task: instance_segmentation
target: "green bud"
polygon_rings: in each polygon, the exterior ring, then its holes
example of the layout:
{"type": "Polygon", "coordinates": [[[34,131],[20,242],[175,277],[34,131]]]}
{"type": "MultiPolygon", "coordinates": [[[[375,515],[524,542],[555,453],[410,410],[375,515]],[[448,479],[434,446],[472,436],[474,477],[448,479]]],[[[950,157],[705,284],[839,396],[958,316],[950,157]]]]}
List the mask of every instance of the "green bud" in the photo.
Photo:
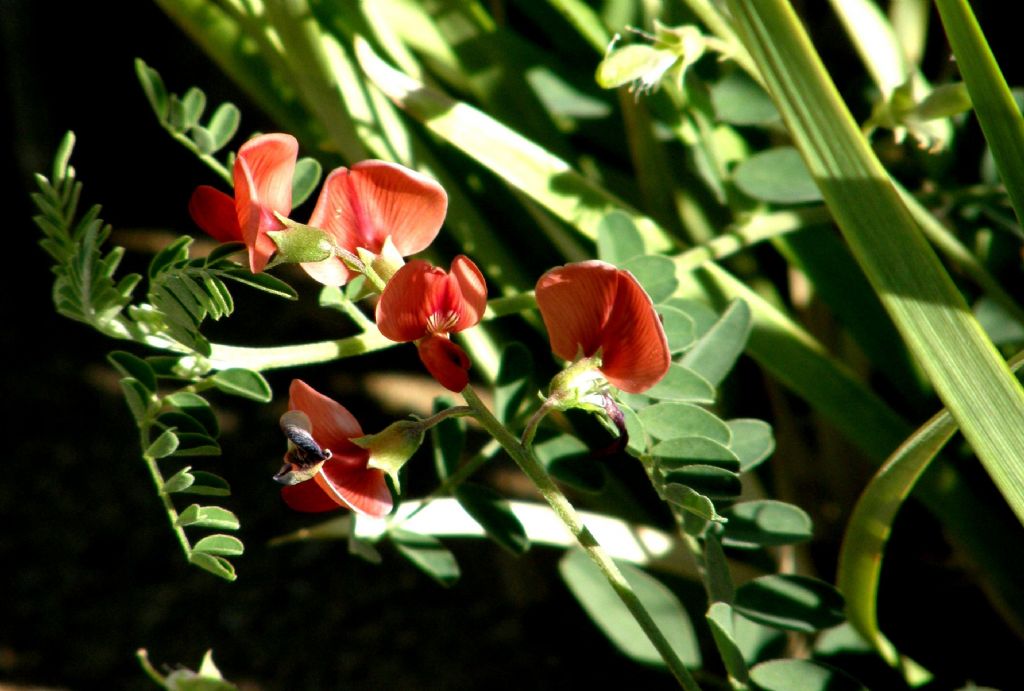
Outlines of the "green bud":
{"type": "Polygon", "coordinates": [[[422,422],[418,420],[403,420],[391,424],[381,432],[350,440],[360,447],[368,450],[370,454],[367,467],[382,470],[390,476],[395,486],[396,491],[400,492],[399,472],[420,446],[424,438],[424,430],[422,422]]]}
{"type": "Polygon", "coordinates": [[[329,258],[334,255],[333,244],[327,233],[318,228],[296,223],[277,214],[278,219],[287,226],[285,230],[277,231],[269,231],[267,234],[277,246],[278,254],[275,263],[295,263],[318,262],[329,258]]]}

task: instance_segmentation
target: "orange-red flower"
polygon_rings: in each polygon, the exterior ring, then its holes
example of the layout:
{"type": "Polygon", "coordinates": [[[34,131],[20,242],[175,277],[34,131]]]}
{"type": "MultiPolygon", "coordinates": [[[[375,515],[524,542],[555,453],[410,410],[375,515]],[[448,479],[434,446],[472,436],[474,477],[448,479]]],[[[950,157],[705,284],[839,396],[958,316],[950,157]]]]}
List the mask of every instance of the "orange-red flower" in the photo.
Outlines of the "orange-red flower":
{"type": "Polygon", "coordinates": [[[549,335],[553,352],[565,360],[573,361],[580,357],[600,356],[600,370],[610,383],[626,392],[639,393],[653,386],[665,375],[671,362],[668,344],[660,319],[649,296],[630,273],[600,261],[585,261],[566,265],[548,271],[539,279],[535,290],[536,300],[549,335]]]}
{"type": "Polygon", "coordinates": [[[298,142],[290,134],[272,133],[258,136],[243,144],[236,157],[233,171],[234,198],[210,186],[200,186],[194,191],[189,204],[189,211],[194,221],[206,232],[220,242],[240,241],[245,243],[249,251],[250,267],[253,273],[261,272],[277,247],[266,232],[285,229],[275,216],[275,212],[285,216],[291,212],[292,192],[292,180],[298,154],[298,142]]]}
{"type": "Polygon", "coordinates": [[[421,260],[412,260],[393,275],[382,294],[376,309],[376,323],[384,336],[398,342],[416,341],[421,360],[434,378],[449,390],[461,392],[468,383],[469,359],[458,345],[449,340],[449,335],[471,327],[479,322],[487,303],[486,283],[480,271],[468,257],[460,255],[454,259],[448,273],[421,260]]]}
{"type": "MultiPolygon", "coordinates": [[[[437,182],[421,174],[397,164],[376,160],[367,160],[346,168],[337,168],[326,179],[308,225],[326,231],[338,247],[355,255],[359,247],[379,255],[389,237],[399,255],[405,257],[421,251],[430,245],[442,226],[447,211],[447,194],[437,182]]],[[[301,264],[311,277],[325,285],[343,285],[353,277],[339,256],[335,256],[323,261],[301,264]]]]}
{"type": "MultiPolygon", "coordinates": [[[[289,391],[289,410],[302,412],[307,416],[310,424],[309,433],[328,458],[311,479],[282,488],[282,497],[291,509],[306,512],[319,512],[345,508],[373,517],[383,517],[392,510],[393,501],[382,470],[367,468],[370,452],[354,444],[351,439],[364,436],[359,423],[344,406],[316,391],[304,382],[297,379],[292,381],[289,391]]],[[[287,466],[294,460],[287,454],[284,459],[287,466]]]]}

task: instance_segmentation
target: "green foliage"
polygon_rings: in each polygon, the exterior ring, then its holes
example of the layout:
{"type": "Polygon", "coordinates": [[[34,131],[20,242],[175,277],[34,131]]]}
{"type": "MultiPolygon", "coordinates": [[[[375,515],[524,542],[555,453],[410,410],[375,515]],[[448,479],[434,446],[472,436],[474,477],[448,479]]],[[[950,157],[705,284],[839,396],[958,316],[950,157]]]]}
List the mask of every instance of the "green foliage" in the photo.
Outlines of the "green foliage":
{"type": "MultiPolygon", "coordinates": [[[[622,653],[645,664],[661,665],[665,662],[647,639],[624,605],[586,554],[577,549],[570,549],[559,563],[559,570],[566,584],[594,622],[622,653]]],[[[676,596],[656,579],[642,571],[626,564],[620,564],[620,569],[645,607],[666,634],[673,649],[688,667],[701,667],[701,655],[695,632],[686,611],[676,596]]]]}

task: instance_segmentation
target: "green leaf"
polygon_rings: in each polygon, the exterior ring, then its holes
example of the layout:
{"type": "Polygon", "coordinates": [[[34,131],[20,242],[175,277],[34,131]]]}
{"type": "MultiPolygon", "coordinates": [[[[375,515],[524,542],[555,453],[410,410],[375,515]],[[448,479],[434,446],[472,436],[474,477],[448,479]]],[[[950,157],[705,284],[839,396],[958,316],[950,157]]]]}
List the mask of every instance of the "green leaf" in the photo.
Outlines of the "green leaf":
{"type": "Polygon", "coordinates": [[[180,457],[207,456],[220,456],[220,444],[204,432],[174,432],[178,439],[178,447],[174,449],[174,456],[180,457]]]}
{"type": "Polygon", "coordinates": [[[226,393],[243,397],[262,402],[269,402],[272,398],[271,388],[263,376],[257,371],[241,368],[230,368],[215,373],[211,378],[212,383],[220,390],[226,393]]]}
{"type": "Polygon", "coordinates": [[[726,422],[731,432],[732,439],[729,446],[739,459],[741,472],[748,472],[770,457],[775,447],[773,432],[771,426],[762,420],[750,419],[734,419],[726,422]]]}
{"type": "Polygon", "coordinates": [[[316,188],[322,175],[322,166],[316,159],[309,157],[302,157],[296,163],[292,184],[292,204],[293,208],[300,206],[305,202],[316,188]]]}
{"type": "Polygon", "coordinates": [[[230,495],[230,487],[226,480],[212,473],[202,471],[192,470],[193,482],[188,488],[180,491],[185,493],[206,496],[226,496],[230,495]]]}
{"type": "Polygon", "coordinates": [[[507,500],[489,487],[464,481],[455,491],[455,496],[469,515],[483,527],[488,536],[501,546],[513,554],[520,555],[528,551],[530,543],[522,524],[512,511],[507,500]]]}
{"type": "Polygon", "coordinates": [[[106,356],[109,362],[123,375],[134,379],[151,392],[156,392],[156,374],[146,361],[126,351],[113,351],[106,356]]]}
{"type": "Polygon", "coordinates": [[[137,422],[140,422],[146,418],[154,404],[153,396],[149,390],[138,380],[132,377],[125,377],[120,380],[120,384],[130,411],[137,422]]]}
{"type": "Polygon", "coordinates": [[[561,434],[534,445],[534,453],[553,477],[575,489],[589,493],[599,492],[606,483],[606,470],[601,463],[595,462],[590,451],[582,441],[570,434],[561,434]]]}
{"type": "Polygon", "coordinates": [[[822,196],[799,153],[795,148],[786,146],[772,149],[755,154],[738,165],[733,172],[733,181],[740,190],[749,196],[760,201],[781,204],[795,204],[821,201],[822,196]]]}
{"type": "Polygon", "coordinates": [[[665,500],[685,511],[706,521],[720,522],[722,518],[717,512],[713,503],[710,499],[684,484],[671,483],[664,486],[662,493],[665,500]]]}
{"type": "MultiPolygon", "coordinates": [[[[442,481],[446,480],[458,467],[465,443],[466,427],[465,422],[462,418],[450,417],[445,419],[430,429],[430,436],[435,465],[438,476],[442,481]]],[[[439,397],[434,399],[432,412],[435,414],[454,405],[453,401],[447,397],[439,397]]]]}
{"type": "Polygon", "coordinates": [[[163,487],[163,491],[168,494],[182,492],[191,487],[195,483],[195,478],[191,471],[191,466],[185,466],[165,481],[163,487]]]}
{"type": "Polygon", "coordinates": [[[809,516],[797,506],[776,500],[765,499],[749,501],[736,504],[722,511],[722,515],[728,520],[723,537],[723,544],[732,547],[746,547],[771,546],[800,543],[812,539],[813,524],[809,516]]]}
{"type": "Polygon", "coordinates": [[[766,125],[778,123],[780,119],[779,113],[769,95],[747,75],[739,70],[734,70],[710,85],[710,95],[717,119],[731,124],[744,126],[753,125],[766,125]]]}
{"type": "Polygon", "coordinates": [[[170,429],[165,429],[150,445],[145,451],[145,455],[155,459],[160,459],[173,454],[179,445],[179,441],[175,433],[170,429]]]}
{"type": "Polygon", "coordinates": [[[177,392],[167,396],[163,399],[165,403],[170,405],[200,422],[208,434],[214,437],[219,433],[219,427],[215,414],[207,401],[197,394],[186,392],[177,392]]]}
{"type": "Polygon", "coordinates": [[[743,654],[735,640],[734,633],[734,620],[735,616],[731,606],[725,602],[713,602],[709,607],[706,618],[715,643],[729,676],[742,683],[746,683],[748,676],[748,670],[743,654]]]}
{"type": "Polygon", "coordinates": [[[188,236],[182,236],[170,244],[159,251],[151,260],[147,272],[148,277],[152,282],[161,273],[165,271],[170,266],[179,264],[188,260],[188,249],[194,239],[188,236]]]}
{"type": "MultiPolygon", "coordinates": [[[[597,626],[621,652],[633,659],[646,664],[664,666],[664,662],[633,617],[596,566],[585,553],[578,549],[569,549],[559,563],[559,572],[574,596],[597,626]]],[[[628,564],[617,563],[625,578],[683,663],[688,667],[695,668],[702,664],[698,642],[689,617],[676,596],[660,582],[648,574],[628,564]]]]}
{"type": "Polygon", "coordinates": [[[643,424],[640,420],[637,412],[631,407],[624,403],[620,403],[620,408],[623,412],[628,436],[627,451],[635,456],[638,456],[645,453],[647,448],[648,442],[643,424]]]}
{"type": "MultiPolygon", "coordinates": [[[[958,288],[922,236],[918,224],[840,98],[836,88],[791,7],[783,3],[729,0],[728,8],[790,131],[846,240],[914,357],[960,424],[965,436],[1019,520],[1024,522],[1024,461],[1018,451],[1024,447],[1024,391],[971,315],[958,288]]],[[[955,0],[941,0],[937,3],[977,113],[990,112],[983,103],[987,98],[997,116],[980,118],[1001,127],[1001,134],[989,132],[989,143],[1005,155],[1010,168],[1020,171],[1003,178],[1009,190],[1024,191],[1024,122],[1005,88],[975,90],[972,82],[994,86],[1000,79],[966,3],[955,0]]]]}
{"type": "Polygon", "coordinates": [[[675,275],[675,265],[670,258],[660,255],[645,255],[635,257],[623,263],[621,268],[633,274],[655,304],[659,304],[671,296],[678,286],[678,281],[675,275]]]}
{"type": "Polygon", "coordinates": [[[216,151],[215,140],[209,131],[203,126],[197,124],[188,129],[188,133],[190,138],[196,146],[196,147],[201,154],[210,154],[216,151]]]}
{"type": "Polygon", "coordinates": [[[236,537],[224,534],[213,534],[205,537],[198,541],[192,548],[193,554],[198,553],[203,553],[218,556],[238,556],[244,554],[244,544],[236,537]]]}
{"type": "Polygon", "coordinates": [[[722,545],[715,530],[707,530],[704,536],[704,553],[705,573],[704,578],[708,592],[709,600],[731,602],[734,596],[735,587],[732,580],[727,560],[722,545]]]}
{"type": "Polygon", "coordinates": [[[168,109],[167,92],[163,82],[158,72],[150,67],[140,58],[135,59],[135,69],[137,77],[149,103],[160,122],[164,122],[167,117],[168,109]]]}
{"type": "Polygon", "coordinates": [[[712,499],[730,499],[740,494],[742,488],[739,477],[734,473],[720,467],[705,465],[690,465],[665,472],[662,480],[664,484],[664,492],[667,500],[677,503],[671,499],[677,490],[669,489],[675,484],[683,485],[695,491],[712,499]]]}
{"type": "Polygon", "coordinates": [[[378,57],[364,40],[357,39],[354,44],[359,63],[370,80],[402,108],[432,131],[499,175],[506,183],[523,192],[575,227],[585,228],[590,239],[596,240],[596,227],[608,212],[619,209],[631,216],[644,240],[648,252],[663,251],[671,245],[665,236],[646,218],[626,206],[617,198],[571,168],[566,162],[477,109],[453,99],[396,70],[378,57]]]}
{"type": "Polygon", "coordinates": [[[714,403],[715,389],[704,377],[692,370],[679,364],[673,363],[670,367],[665,377],[657,384],[644,394],[652,398],[672,401],[703,403],[714,403]]]}
{"type": "Polygon", "coordinates": [[[761,691],[867,691],[867,687],[840,670],[822,663],[793,659],[779,659],[760,663],[751,669],[749,675],[750,681],[761,691]]]}
{"type": "MultiPolygon", "coordinates": [[[[846,598],[846,611],[850,623],[879,653],[890,666],[900,669],[909,683],[916,686],[931,675],[912,660],[901,654],[880,630],[877,615],[877,598],[885,547],[891,534],[893,523],[900,508],[924,472],[957,430],[956,422],[947,410],[942,410],[929,420],[903,443],[877,472],[863,492],[850,516],[840,551],[836,578],[837,586],[846,598]]],[[[1019,367],[1022,360],[1017,357],[1013,368],[1019,367]]]]}
{"type": "Polygon", "coordinates": [[[599,259],[621,267],[626,261],[645,254],[643,240],[631,218],[622,211],[612,211],[602,218],[597,227],[597,255],[599,259]]]}
{"type": "Polygon", "coordinates": [[[268,293],[291,300],[298,300],[298,294],[291,286],[267,273],[251,274],[247,268],[238,268],[223,272],[224,277],[268,293]]]}
{"type": "Polygon", "coordinates": [[[801,631],[809,633],[836,625],[844,621],[844,602],[841,594],[831,585],[818,579],[790,574],[761,576],[738,587],[733,605],[736,611],[756,622],[779,629],[801,631]]]}
{"type": "Polygon", "coordinates": [[[674,355],[682,352],[692,346],[696,338],[696,329],[694,321],[687,313],[666,304],[659,304],[656,309],[661,319],[669,346],[670,352],[674,355]]]}
{"type": "Polygon", "coordinates": [[[212,438],[204,433],[180,432],[175,432],[179,443],[173,455],[179,457],[211,456],[221,455],[221,450],[219,444],[212,438]]]}
{"type": "Polygon", "coordinates": [[[156,420],[157,423],[168,429],[173,428],[178,432],[185,432],[206,435],[205,429],[200,422],[187,414],[176,411],[167,411],[159,415],[156,420]]]}
{"type": "Polygon", "coordinates": [[[678,297],[674,297],[667,300],[663,305],[679,310],[687,315],[694,322],[694,336],[699,338],[706,334],[719,319],[720,315],[705,303],[693,299],[678,297]]]}
{"type": "MultiPolygon", "coordinates": [[[[695,464],[707,465],[725,469],[734,474],[738,472],[740,467],[738,459],[732,451],[722,443],[703,437],[691,436],[693,437],[676,437],[655,444],[650,451],[657,465],[664,470],[672,470],[695,464]]],[[[640,412],[641,420],[647,408],[640,412]]],[[[645,429],[647,424],[645,419],[645,429]]]]}
{"type": "Polygon", "coordinates": [[[184,112],[184,117],[181,128],[182,130],[186,130],[197,125],[205,109],[206,101],[205,93],[197,87],[191,87],[186,92],[182,100],[182,104],[184,112]]]}
{"type": "Polygon", "coordinates": [[[400,553],[413,564],[444,587],[448,587],[454,584],[460,577],[460,570],[454,556],[436,538],[400,529],[389,530],[389,536],[400,553]]]}
{"type": "Polygon", "coordinates": [[[206,128],[209,132],[213,143],[213,151],[217,151],[225,147],[237,132],[241,118],[239,109],[234,104],[227,102],[220,105],[212,115],[206,128]]]}
{"type": "Polygon", "coordinates": [[[228,560],[220,556],[213,555],[206,552],[197,552],[193,551],[189,556],[189,562],[228,581],[234,581],[237,577],[234,567],[228,560]]]}
{"type": "Polygon", "coordinates": [[[201,506],[197,504],[192,504],[181,513],[176,522],[177,526],[185,527],[189,526],[211,528],[225,530],[236,530],[240,528],[240,522],[233,512],[223,508],[214,506],[201,506]]]}
{"type": "Polygon", "coordinates": [[[936,4],[959,71],[967,88],[977,117],[1017,216],[1018,224],[1024,223],[1024,121],[1003,74],[998,65],[969,3],[964,0],[936,0],[936,4]]]}
{"type": "Polygon", "coordinates": [[[693,404],[674,402],[663,402],[648,406],[637,413],[647,433],[656,439],[665,440],[680,437],[703,437],[727,446],[730,445],[732,435],[729,426],[713,414],[702,408],[693,404]]]}
{"type": "Polygon", "coordinates": [[[752,324],[750,308],[744,300],[734,300],[708,332],[701,336],[696,345],[684,355],[681,364],[689,368],[700,375],[713,386],[717,387],[724,379],[746,347],[752,324]]]}
{"type": "Polygon", "coordinates": [[[531,390],[532,375],[534,370],[532,356],[527,348],[519,342],[510,342],[502,350],[494,391],[494,412],[499,421],[506,425],[511,424],[531,390]]]}

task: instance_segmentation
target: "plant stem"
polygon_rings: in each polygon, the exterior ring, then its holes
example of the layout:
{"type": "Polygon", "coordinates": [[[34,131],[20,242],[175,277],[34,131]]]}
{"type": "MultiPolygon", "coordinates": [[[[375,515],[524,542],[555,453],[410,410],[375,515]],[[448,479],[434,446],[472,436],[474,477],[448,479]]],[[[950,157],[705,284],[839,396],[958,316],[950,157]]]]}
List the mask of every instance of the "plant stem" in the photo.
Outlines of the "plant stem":
{"type": "Polygon", "coordinates": [[[530,450],[522,446],[519,442],[490,412],[471,387],[467,386],[461,393],[474,412],[474,417],[505,449],[534,484],[559,518],[599,569],[645,633],[683,689],[699,690],[699,686],[672,648],[668,641],[616,565],[596,540],[574,508],[530,450]]]}

